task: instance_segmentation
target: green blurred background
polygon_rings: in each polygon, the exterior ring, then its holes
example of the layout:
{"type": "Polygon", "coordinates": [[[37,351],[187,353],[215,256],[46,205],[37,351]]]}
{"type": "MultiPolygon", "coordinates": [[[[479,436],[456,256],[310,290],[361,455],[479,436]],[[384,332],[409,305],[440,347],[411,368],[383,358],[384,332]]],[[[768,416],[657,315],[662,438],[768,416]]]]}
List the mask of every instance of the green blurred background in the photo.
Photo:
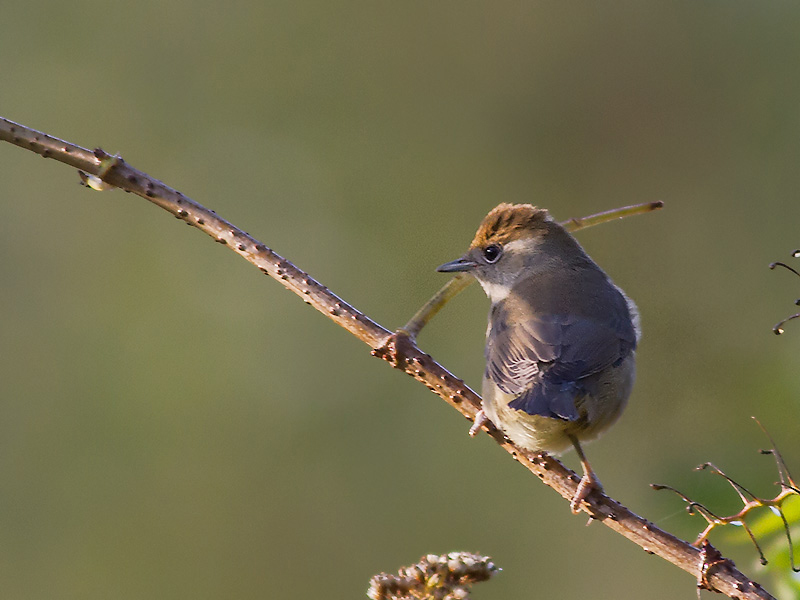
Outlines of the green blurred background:
{"type": "MultiPolygon", "coordinates": [[[[291,260],[390,329],[401,325],[446,279],[434,267],[463,253],[483,215],[500,201],[533,202],[563,219],[644,201],[664,200],[665,211],[580,232],[579,241],[640,306],[644,329],[637,387],[623,420],[587,451],[609,493],[664,528],[692,540],[704,523],[684,514],[678,498],[648,489],[651,482],[672,484],[723,512],[737,509],[736,498],[718,479],[691,469],[709,459],[764,496],[774,493],[775,469],[757,450],[769,445],[750,417],[761,418],[796,471],[800,471],[800,322],[776,338],[770,327],[795,310],[800,278],[766,268],[800,246],[800,7],[794,2],[312,2],[75,2],[5,4],[0,45],[1,115],[88,147],[102,146],[215,210],[291,260]]],[[[491,555],[505,572],[474,592],[480,598],[692,598],[693,578],[598,525],[589,526],[485,436],[469,439],[467,422],[416,382],[370,357],[366,347],[221,246],[134,196],[80,188],[75,171],[7,144],[0,145],[0,309],[0,416],[0,579],[7,599],[360,598],[372,574],[414,562],[424,553],[467,549],[491,555]]],[[[426,329],[419,344],[473,386],[479,386],[487,300],[474,285],[426,329]]],[[[722,538],[712,539],[754,577],[778,589],[757,567],[755,551],[722,538]]]]}

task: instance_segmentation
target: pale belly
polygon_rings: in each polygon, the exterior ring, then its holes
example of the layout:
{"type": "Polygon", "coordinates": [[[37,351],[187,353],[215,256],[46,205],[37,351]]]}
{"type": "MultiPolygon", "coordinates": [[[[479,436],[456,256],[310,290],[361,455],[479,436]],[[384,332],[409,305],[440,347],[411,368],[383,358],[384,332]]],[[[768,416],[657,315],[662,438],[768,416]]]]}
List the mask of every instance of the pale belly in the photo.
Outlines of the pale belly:
{"type": "Polygon", "coordinates": [[[508,403],[517,397],[504,393],[491,380],[484,378],[482,407],[485,414],[503,433],[517,445],[532,451],[546,451],[552,453],[559,453],[572,448],[571,436],[582,442],[595,439],[618,419],[625,407],[632,388],[635,375],[635,358],[632,353],[621,365],[586,379],[587,387],[595,392],[575,399],[580,417],[577,421],[572,421],[533,415],[508,407],[508,403]]]}

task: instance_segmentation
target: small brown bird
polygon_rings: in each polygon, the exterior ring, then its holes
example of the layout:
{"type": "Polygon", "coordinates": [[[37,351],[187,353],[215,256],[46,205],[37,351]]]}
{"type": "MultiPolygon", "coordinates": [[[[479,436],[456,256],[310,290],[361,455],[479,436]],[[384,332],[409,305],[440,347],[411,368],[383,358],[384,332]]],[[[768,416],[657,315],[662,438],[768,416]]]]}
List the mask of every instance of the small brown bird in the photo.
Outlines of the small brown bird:
{"type": "Polygon", "coordinates": [[[513,205],[503,203],[486,215],[464,257],[437,267],[440,272],[468,272],[478,280],[491,301],[485,351],[486,367],[483,383],[482,408],[471,431],[473,435],[487,418],[516,444],[528,450],[558,453],[574,446],[585,472],[570,506],[574,512],[593,489],[602,489],[582,450],[581,442],[594,439],[618,419],[628,400],[635,379],[635,351],[640,335],[638,312],[634,303],[617,287],[571,235],[544,210],[527,204],[513,205]]]}

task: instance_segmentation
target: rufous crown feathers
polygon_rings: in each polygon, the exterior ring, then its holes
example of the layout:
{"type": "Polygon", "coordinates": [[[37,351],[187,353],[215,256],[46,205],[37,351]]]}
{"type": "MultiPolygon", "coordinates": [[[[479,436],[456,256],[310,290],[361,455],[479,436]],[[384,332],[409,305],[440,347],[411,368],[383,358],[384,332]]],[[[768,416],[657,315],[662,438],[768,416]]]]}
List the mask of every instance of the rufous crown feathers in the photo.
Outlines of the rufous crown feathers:
{"type": "Polygon", "coordinates": [[[517,204],[501,203],[489,212],[480,225],[470,247],[485,247],[494,243],[503,245],[509,242],[523,237],[535,235],[537,231],[543,231],[547,229],[547,224],[553,222],[546,209],[541,209],[529,204],[517,204]]]}

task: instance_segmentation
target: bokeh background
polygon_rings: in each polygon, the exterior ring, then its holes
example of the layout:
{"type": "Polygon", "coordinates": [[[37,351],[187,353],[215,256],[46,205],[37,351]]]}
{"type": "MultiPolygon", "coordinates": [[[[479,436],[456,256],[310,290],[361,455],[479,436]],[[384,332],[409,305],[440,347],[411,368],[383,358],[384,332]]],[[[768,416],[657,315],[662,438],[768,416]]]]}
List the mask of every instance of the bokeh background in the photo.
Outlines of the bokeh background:
{"type": "MultiPolygon", "coordinates": [[[[462,254],[482,216],[500,201],[533,202],[564,219],[643,201],[664,200],[665,211],[582,231],[578,239],[641,308],[644,329],[636,390],[623,420],[587,451],[609,493],[680,537],[693,538],[705,523],[684,514],[678,498],[648,488],[651,482],[672,484],[723,512],[737,509],[736,498],[720,479],[691,469],[711,460],[760,494],[775,493],[772,459],[757,455],[768,443],[750,417],[761,418],[796,471],[800,471],[800,322],[776,338],[770,327],[796,309],[800,278],[766,268],[800,246],[800,7],[794,2],[291,2],[7,2],[0,42],[0,115],[89,147],[101,146],[189,195],[256,236],[387,327],[399,327],[445,280],[433,268],[462,254]]],[[[479,598],[694,598],[693,578],[605,529],[570,514],[567,504],[511,460],[487,436],[467,437],[468,423],[422,386],[370,357],[367,348],[229,251],[135,196],[80,188],[76,172],[7,144],[0,146],[0,577],[5,598],[143,599],[360,598],[371,575],[414,562],[424,553],[469,550],[489,554],[505,571],[473,592],[479,598]]],[[[479,387],[487,300],[474,285],[426,329],[419,344],[467,382],[479,387]]],[[[753,549],[721,534],[713,540],[744,569],[778,592],[778,585],[759,569],[753,549]]]]}

